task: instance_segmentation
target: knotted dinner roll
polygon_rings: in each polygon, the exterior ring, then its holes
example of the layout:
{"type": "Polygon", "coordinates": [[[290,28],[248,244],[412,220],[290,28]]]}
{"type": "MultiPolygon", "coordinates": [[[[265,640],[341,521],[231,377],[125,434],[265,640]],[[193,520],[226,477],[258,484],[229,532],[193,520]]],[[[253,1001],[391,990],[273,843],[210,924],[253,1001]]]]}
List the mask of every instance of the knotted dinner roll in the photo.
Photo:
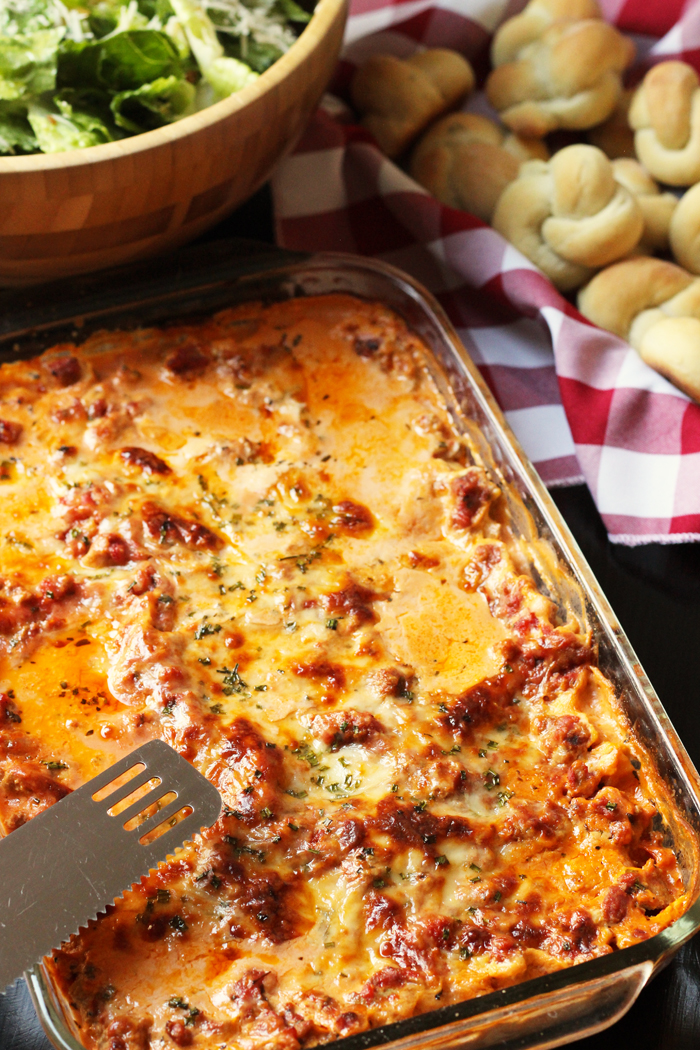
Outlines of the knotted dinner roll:
{"type": "Polygon", "coordinates": [[[578,305],[581,313],[591,321],[627,340],[639,353],[643,360],[694,399],[700,400],[700,280],[674,264],[654,258],[635,258],[618,263],[597,274],[579,294],[578,305]]]}
{"type": "MultiPolygon", "coordinates": [[[[674,213],[678,205],[678,200],[675,195],[669,192],[661,192],[658,185],[649,175],[638,161],[630,158],[618,158],[612,162],[615,180],[634,195],[642,212],[644,223],[644,228],[641,239],[637,247],[642,252],[666,251],[669,246],[669,231],[674,213]]],[[[698,210],[698,221],[696,228],[700,233],[700,210],[698,210]]]]}
{"type": "Polygon", "coordinates": [[[443,204],[471,212],[486,222],[490,222],[494,208],[504,188],[517,177],[522,162],[534,158],[547,159],[549,153],[541,140],[526,140],[507,133],[494,122],[482,116],[471,113],[454,113],[442,118],[423,137],[414,150],[410,168],[412,176],[443,204]]]}
{"type": "MultiPolygon", "coordinates": [[[[583,18],[561,17],[562,3],[532,0],[521,15],[514,31],[506,21],[496,35],[492,48],[493,69],[486,83],[487,97],[506,124],[519,134],[529,137],[540,137],[558,128],[586,129],[602,122],[612,113],[621,95],[621,72],[633,61],[634,45],[613,27],[600,19],[597,7],[595,15],[583,18]]],[[[575,12],[579,6],[572,4],[570,9],[575,12]]]]}
{"type": "Polygon", "coordinates": [[[590,278],[594,270],[622,257],[632,250],[640,240],[644,227],[642,212],[634,196],[615,180],[612,164],[600,150],[588,145],[576,144],[560,150],[549,162],[531,161],[521,167],[519,177],[506,187],[499,200],[493,216],[493,226],[542,270],[560,290],[566,291],[578,287],[590,278]]]}
{"type": "Polygon", "coordinates": [[[541,36],[555,22],[565,20],[600,19],[602,16],[597,0],[531,0],[522,12],[506,20],[497,30],[492,41],[491,52],[492,63],[494,67],[515,61],[524,48],[541,36]]]}
{"type": "Polygon", "coordinates": [[[667,61],[654,66],[649,70],[633,98],[629,114],[629,122],[635,133],[635,147],[638,158],[651,174],[662,182],[676,186],[693,185],[700,180],[700,83],[696,72],[686,63],[678,61],[667,61]]]}
{"type": "Polygon", "coordinates": [[[362,116],[362,123],[373,135],[383,152],[390,157],[398,156],[420,131],[438,116],[454,106],[473,89],[475,81],[474,73],[468,61],[459,53],[446,49],[430,49],[413,55],[404,60],[385,54],[373,55],[360,66],[353,79],[351,89],[353,103],[362,116]]]}
{"type": "Polygon", "coordinates": [[[679,201],[670,224],[670,243],[673,254],[678,262],[688,270],[695,274],[700,274],[700,182],[687,191],[679,201]]]}

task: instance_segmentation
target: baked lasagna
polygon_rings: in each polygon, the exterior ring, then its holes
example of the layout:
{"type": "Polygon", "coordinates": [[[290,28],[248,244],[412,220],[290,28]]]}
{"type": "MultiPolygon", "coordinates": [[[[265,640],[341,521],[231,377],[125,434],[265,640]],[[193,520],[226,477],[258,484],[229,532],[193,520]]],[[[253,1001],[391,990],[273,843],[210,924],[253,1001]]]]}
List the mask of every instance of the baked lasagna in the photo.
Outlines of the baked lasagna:
{"type": "Polygon", "coordinates": [[[669,925],[688,905],[676,857],[663,838],[658,782],[597,662],[589,634],[537,587],[512,533],[503,495],[456,426],[431,376],[426,349],[400,318],[380,303],[331,295],[235,306],[203,321],[97,336],[0,369],[0,649],[0,821],[6,834],[149,738],[165,739],[219,787],[225,805],[219,822],[89,924],[47,964],[87,1050],[146,1050],[170,1047],[298,1050],[492,991],[639,943],[669,925]]]}

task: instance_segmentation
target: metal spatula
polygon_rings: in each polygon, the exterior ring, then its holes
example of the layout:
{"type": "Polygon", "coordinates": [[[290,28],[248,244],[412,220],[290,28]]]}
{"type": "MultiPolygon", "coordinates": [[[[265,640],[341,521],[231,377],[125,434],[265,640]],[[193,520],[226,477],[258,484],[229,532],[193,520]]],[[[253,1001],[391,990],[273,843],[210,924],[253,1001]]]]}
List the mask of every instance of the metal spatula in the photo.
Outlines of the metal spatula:
{"type": "Polygon", "coordinates": [[[211,826],[219,816],[222,803],[218,790],[166,743],[157,740],[146,743],[0,841],[0,991],[93,918],[202,828],[211,826]],[[177,797],[138,824],[139,814],[172,793],[177,797]],[[156,779],[158,783],[123,809],[117,805],[156,779]],[[144,768],[110,791],[108,786],[139,766],[144,768]],[[176,815],[183,818],[170,826],[176,815]],[[181,810],[192,810],[182,817],[181,810]]]}

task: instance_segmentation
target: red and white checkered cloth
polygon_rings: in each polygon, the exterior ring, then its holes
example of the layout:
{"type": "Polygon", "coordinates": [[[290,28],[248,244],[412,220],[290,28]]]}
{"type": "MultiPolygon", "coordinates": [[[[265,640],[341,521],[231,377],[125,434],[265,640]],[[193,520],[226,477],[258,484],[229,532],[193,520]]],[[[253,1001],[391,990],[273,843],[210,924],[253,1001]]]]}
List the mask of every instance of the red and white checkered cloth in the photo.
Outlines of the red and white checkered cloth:
{"type": "MultiPolygon", "coordinates": [[[[332,99],[314,116],[295,152],[279,165],[272,181],[278,244],[291,249],[356,252],[393,263],[424,283],[439,299],[495,394],[510,423],[546,483],[552,486],[587,482],[613,542],[626,543],[700,541],[700,408],[654,371],[623,341],[588,324],[529,261],[491,229],[469,214],[442,206],[378,150],[369,134],[352,122],[351,114],[332,99]]],[[[342,98],[356,64],[372,52],[391,52],[402,58],[421,47],[450,46],[467,55],[481,74],[487,69],[488,44],[495,27],[524,3],[501,0],[352,0],[344,53],[331,89],[342,98]]],[[[679,56],[700,69],[700,0],[603,0],[604,15],[633,37],[638,46],[637,71],[658,60],[679,56]]],[[[486,112],[483,94],[478,94],[464,107],[486,112]]]]}

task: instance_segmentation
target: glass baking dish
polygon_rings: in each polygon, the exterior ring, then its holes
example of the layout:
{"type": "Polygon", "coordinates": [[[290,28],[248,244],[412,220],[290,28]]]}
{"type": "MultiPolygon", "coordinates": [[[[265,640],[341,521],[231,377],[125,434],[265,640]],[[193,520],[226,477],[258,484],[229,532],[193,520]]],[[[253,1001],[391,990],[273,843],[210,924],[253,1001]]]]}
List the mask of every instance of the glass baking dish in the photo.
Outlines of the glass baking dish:
{"type": "MultiPolygon", "coordinates": [[[[423,288],[402,272],[381,262],[328,253],[271,267],[269,253],[257,264],[250,256],[221,277],[218,270],[187,279],[174,289],[157,280],[136,296],[113,284],[107,292],[91,292],[80,304],[81,316],[66,316],[69,306],[47,309],[45,301],[33,311],[34,328],[25,327],[26,310],[0,322],[0,361],[33,355],[59,342],[82,341],[94,331],[106,328],[131,328],[206,313],[247,300],[264,300],[338,292],[382,301],[400,313],[433,353],[430,369],[459,430],[465,435],[475,460],[487,468],[506,495],[514,541],[541,589],[592,631],[601,668],[614,684],[633,733],[653,757],[661,782],[661,796],[656,799],[668,839],[677,854],[691,903],[685,914],[663,932],[638,945],[489,994],[335,1041],[339,1050],[363,1050],[379,1044],[397,1050],[462,1047],[543,1048],[559,1045],[596,1032],[616,1021],[629,1008],[645,984],[700,927],[700,778],[596,581],[556,507],[518,443],[440,306],[423,288]]],[[[25,975],[36,1010],[50,1041],[61,1050],[82,1050],[69,1007],[58,996],[45,963],[25,975]]]]}

